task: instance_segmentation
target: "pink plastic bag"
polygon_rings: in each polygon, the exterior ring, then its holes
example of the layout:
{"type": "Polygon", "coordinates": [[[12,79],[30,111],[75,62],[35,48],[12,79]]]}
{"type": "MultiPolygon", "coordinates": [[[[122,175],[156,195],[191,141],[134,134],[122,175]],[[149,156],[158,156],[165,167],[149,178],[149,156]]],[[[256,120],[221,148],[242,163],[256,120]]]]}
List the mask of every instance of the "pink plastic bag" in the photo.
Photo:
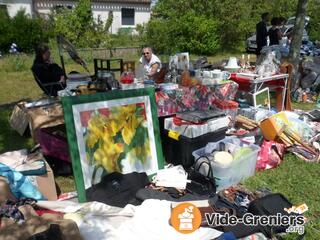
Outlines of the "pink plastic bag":
{"type": "Polygon", "coordinates": [[[256,166],[256,170],[262,170],[274,168],[278,166],[281,162],[283,158],[284,154],[285,147],[284,144],[277,143],[273,141],[270,141],[264,140],[261,146],[261,149],[259,153],[256,166]]]}

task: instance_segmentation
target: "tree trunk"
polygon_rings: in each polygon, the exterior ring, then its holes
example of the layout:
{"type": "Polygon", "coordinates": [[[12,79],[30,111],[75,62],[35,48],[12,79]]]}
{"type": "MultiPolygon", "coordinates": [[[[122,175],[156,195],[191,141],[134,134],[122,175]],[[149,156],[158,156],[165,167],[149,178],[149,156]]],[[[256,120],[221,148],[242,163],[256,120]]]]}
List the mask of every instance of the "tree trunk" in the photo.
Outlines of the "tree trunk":
{"type": "Polygon", "coordinates": [[[293,64],[293,70],[292,89],[294,90],[300,86],[298,86],[299,82],[298,75],[300,55],[300,48],[302,43],[302,39],[305,21],[306,12],[307,8],[308,0],[299,0],[298,3],[296,14],[295,25],[293,31],[293,36],[291,44],[288,58],[289,62],[293,64]]]}

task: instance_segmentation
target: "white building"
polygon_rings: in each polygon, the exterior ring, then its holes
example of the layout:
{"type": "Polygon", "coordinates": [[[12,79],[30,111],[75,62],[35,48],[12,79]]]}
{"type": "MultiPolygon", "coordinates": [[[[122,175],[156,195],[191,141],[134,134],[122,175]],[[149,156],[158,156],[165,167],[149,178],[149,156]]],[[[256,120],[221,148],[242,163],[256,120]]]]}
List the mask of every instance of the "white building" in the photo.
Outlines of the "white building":
{"type": "MultiPolygon", "coordinates": [[[[110,31],[113,33],[117,33],[119,29],[124,28],[135,28],[136,25],[145,23],[149,21],[151,13],[151,0],[92,0],[92,6],[93,16],[96,18],[100,17],[102,21],[106,21],[110,11],[113,15],[113,22],[110,31]]],[[[21,9],[25,9],[26,13],[32,16],[35,12],[45,15],[48,15],[52,9],[64,6],[70,8],[74,8],[78,1],[66,0],[0,0],[0,7],[7,9],[9,16],[13,16],[21,9]]]]}

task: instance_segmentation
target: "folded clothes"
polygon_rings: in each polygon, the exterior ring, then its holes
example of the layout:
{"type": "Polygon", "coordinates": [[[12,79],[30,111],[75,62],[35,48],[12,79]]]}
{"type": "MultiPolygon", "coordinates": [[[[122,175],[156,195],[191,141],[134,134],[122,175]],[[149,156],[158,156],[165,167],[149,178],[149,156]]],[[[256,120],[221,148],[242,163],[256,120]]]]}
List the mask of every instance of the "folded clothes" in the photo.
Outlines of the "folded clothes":
{"type": "Polygon", "coordinates": [[[37,200],[41,200],[45,199],[44,197],[32,183],[25,176],[11,168],[1,163],[0,164],[0,176],[6,177],[8,181],[10,188],[11,191],[14,196],[19,199],[22,198],[33,198],[37,200]]]}
{"type": "Polygon", "coordinates": [[[29,154],[27,149],[20,149],[22,150],[13,151],[4,153],[0,155],[0,163],[1,163],[13,169],[18,172],[22,173],[24,175],[42,175],[46,173],[46,168],[44,160],[44,158],[41,152],[37,152],[29,154]]]}
{"type": "Polygon", "coordinates": [[[7,152],[6,152],[0,155],[0,163],[7,165],[9,167],[13,168],[13,169],[22,164],[26,161],[28,152],[27,149],[23,149],[15,151],[7,152]]]}
{"type": "Polygon", "coordinates": [[[163,169],[157,171],[157,175],[153,178],[153,182],[154,182],[156,186],[168,187],[172,187],[185,190],[184,189],[186,188],[188,175],[187,174],[184,169],[181,165],[177,165],[179,166],[175,166],[163,169]]]}
{"type": "Polygon", "coordinates": [[[25,220],[24,216],[20,210],[19,209],[20,206],[26,205],[30,205],[35,203],[35,200],[33,199],[22,199],[16,201],[8,200],[4,203],[0,205],[0,216],[1,218],[4,217],[12,219],[13,221],[21,223],[22,222],[25,220]]]}
{"type": "Polygon", "coordinates": [[[57,216],[58,215],[51,216],[51,214],[44,214],[43,216],[39,217],[31,205],[24,205],[19,207],[19,211],[24,215],[25,221],[19,224],[11,219],[6,218],[2,218],[0,229],[0,240],[21,240],[25,239],[30,240],[54,240],[64,239],[81,240],[83,239],[80,235],[79,229],[76,224],[76,223],[70,220],[65,220],[57,216]]]}
{"type": "Polygon", "coordinates": [[[39,160],[37,161],[31,162],[27,162],[16,167],[15,170],[21,173],[26,176],[33,175],[42,175],[46,173],[47,172],[46,167],[44,160],[39,160]]]}

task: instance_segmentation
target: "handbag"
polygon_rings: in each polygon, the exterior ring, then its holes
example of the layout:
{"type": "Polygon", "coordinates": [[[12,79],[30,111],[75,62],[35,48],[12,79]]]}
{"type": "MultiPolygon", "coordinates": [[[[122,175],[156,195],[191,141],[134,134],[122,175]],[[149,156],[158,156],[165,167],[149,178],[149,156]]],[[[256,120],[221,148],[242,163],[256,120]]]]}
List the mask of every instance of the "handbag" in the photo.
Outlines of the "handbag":
{"type": "MultiPolygon", "coordinates": [[[[293,206],[291,202],[283,195],[279,193],[273,193],[275,194],[270,194],[263,197],[255,200],[250,203],[248,207],[248,212],[254,214],[252,215],[267,216],[276,215],[279,213],[282,215],[290,216],[291,215],[300,215],[298,214],[292,213],[288,213],[283,209],[287,208],[291,208],[293,206]]],[[[261,232],[267,237],[271,238],[273,234],[282,233],[287,231],[285,230],[289,227],[289,223],[285,225],[271,226],[261,226],[261,232]]]]}
{"type": "Polygon", "coordinates": [[[206,195],[209,197],[215,196],[216,192],[216,188],[215,179],[212,175],[212,169],[209,158],[205,156],[206,157],[199,157],[195,162],[188,172],[188,180],[190,180],[190,183],[187,183],[186,190],[190,193],[200,195],[206,195]],[[207,159],[200,162],[200,160],[204,158],[207,159]],[[205,172],[203,169],[208,169],[205,174],[205,172]]]}

